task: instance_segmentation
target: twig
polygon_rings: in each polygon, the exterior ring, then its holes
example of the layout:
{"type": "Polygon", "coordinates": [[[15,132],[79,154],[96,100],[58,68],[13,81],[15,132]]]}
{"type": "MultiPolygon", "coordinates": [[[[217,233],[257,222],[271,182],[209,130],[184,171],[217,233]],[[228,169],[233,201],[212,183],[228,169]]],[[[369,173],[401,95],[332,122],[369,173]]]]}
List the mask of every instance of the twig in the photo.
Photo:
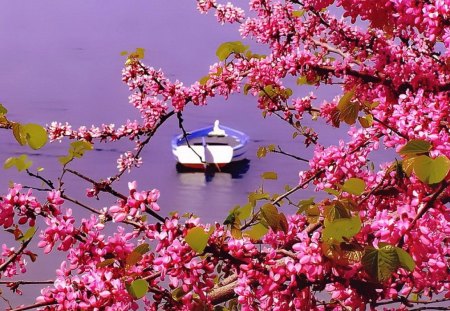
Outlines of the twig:
{"type": "Polygon", "coordinates": [[[2,285],[8,284],[12,284],[10,283],[21,285],[27,285],[44,284],[54,284],[54,280],[35,281],[17,280],[11,280],[9,281],[0,281],[0,284],[4,284],[2,285]]]}
{"type": "Polygon", "coordinates": [[[32,177],[36,178],[42,181],[52,189],[56,189],[55,188],[52,181],[44,178],[38,174],[36,174],[32,173],[29,169],[26,169],[27,174],[32,177]]]}
{"type": "Polygon", "coordinates": [[[30,242],[31,242],[32,238],[29,238],[29,239],[25,241],[22,243],[20,248],[14,253],[4,262],[0,265],[0,271],[4,271],[7,267],[10,264],[23,252],[30,242]]]}
{"type": "MultiPolygon", "coordinates": [[[[75,175],[91,183],[100,191],[106,192],[111,194],[125,201],[127,200],[127,197],[113,189],[108,183],[104,182],[97,182],[90,178],[78,172],[71,169],[65,169],[66,171],[75,175]]],[[[152,210],[148,208],[146,208],[146,212],[158,220],[162,222],[165,222],[165,218],[161,216],[152,210]]]]}
{"type": "MultiPolygon", "coordinates": [[[[206,163],[202,158],[193,148],[190,144],[190,143],[187,137],[188,137],[189,134],[186,131],[183,125],[183,121],[182,114],[181,112],[177,112],[177,115],[179,127],[182,131],[183,135],[183,139],[185,140],[188,147],[188,148],[192,150],[199,159],[202,164],[206,165],[206,163]]],[[[205,151],[206,153],[206,150],[205,151]]]]}
{"type": "Polygon", "coordinates": [[[14,309],[8,310],[11,311],[22,311],[34,309],[41,307],[43,307],[58,304],[55,302],[40,302],[31,305],[20,307],[14,309]]]}
{"type": "Polygon", "coordinates": [[[101,213],[101,212],[82,203],[77,200],[70,197],[64,194],[61,194],[61,197],[73,203],[82,207],[95,214],[100,215],[101,213]]]}
{"type": "Polygon", "coordinates": [[[286,152],[282,150],[280,146],[276,146],[278,147],[278,150],[270,150],[270,152],[275,153],[281,154],[286,156],[291,157],[297,160],[305,162],[309,162],[309,160],[300,157],[286,152]]]}

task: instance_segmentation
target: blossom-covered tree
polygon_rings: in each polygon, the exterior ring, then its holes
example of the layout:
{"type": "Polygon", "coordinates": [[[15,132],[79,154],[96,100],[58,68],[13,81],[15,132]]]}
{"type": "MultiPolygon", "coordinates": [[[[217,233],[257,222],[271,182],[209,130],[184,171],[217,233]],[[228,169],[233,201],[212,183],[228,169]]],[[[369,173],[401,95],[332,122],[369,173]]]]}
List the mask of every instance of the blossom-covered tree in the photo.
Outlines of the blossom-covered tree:
{"type": "MultiPolygon", "coordinates": [[[[72,140],[67,156],[60,158],[62,173],[58,181],[49,180],[40,172],[31,169],[31,162],[24,156],[7,159],[5,167],[15,166],[41,181],[48,194],[45,200],[37,200],[32,190],[15,183],[0,200],[0,226],[15,237],[17,245],[3,246],[0,258],[0,282],[16,292],[31,282],[16,279],[25,271],[25,259],[35,261],[37,255],[28,249],[31,242],[37,244],[45,254],[61,251],[67,256],[34,304],[10,308],[14,310],[126,310],[142,308],[149,310],[328,310],[435,308],[447,309],[450,298],[450,211],[450,129],[450,43],[449,2],[444,0],[413,1],[311,0],[250,0],[246,9],[212,0],[197,0],[197,8],[202,13],[215,14],[219,23],[239,23],[240,37],[266,46],[267,54],[257,54],[240,41],[224,42],[216,51],[218,59],[203,79],[189,86],[167,78],[163,71],[144,65],[142,48],[128,54],[122,78],[132,92],[130,102],[140,113],[141,118],[116,127],[109,125],[74,128],[69,124],[55,121],[46,130],[35,124],[20,124],[9,119],[5,108],[0,105],[0,127],[12,130],[18,142],[37,149],[49,141],[72,140]],[[170,214],[158,205],[159,190],[139,189],[136,181],[129,182],[127,194],[115,187],[118,179],[142,164],[141,153],[161,125],[170,118],[177,118],[183,128],[183,111],[191,105],[205,105],[214,96],[226,97],[238,92],[254,96],[265,117],[278,116],[295,129],[294,137],[303,137],[302,144],[315,150],[312,159],[295,158],[309,163],[309,169],[299,172],[299,182],[281,195],[274,196],[260,189],[250,194],[247,203],[231,211],[228,217],[213,224],[204,224],[196,217],[170,214]],[[87,173],[70,168],[72,163],[99,144],[126,139],[135,142],[135,148],[122,154],[117,161],[118,172],[102,180],[93,180],[87,173]],[[317,132],[303,124],[304,118],[323,119],[330,128],[348,127],[348,139],[329,146],[321,145],[317,132]],[[327,84],[342,89],[342,95],[318,104],[315,93],[302,94],[301,84],[315,85],[318,93],[327,84]],[[67,174],[75,175],[88,184],[87,198],[72,198],[62,181],[67,174]],[[399,156],[376,168],[370,157],[378,149],[394,149],[399,156]],[[296,203],[288,198],[308,187],[325,194],[322,201],[306,199],[296,203]],[[89,203],[90,198],[102,199],[106,196],[116,197],[115,205],[97,211],[89,203]],[[88,210],[91,218],[76,220],[66,202],[88,210]],[[283,206],[294,205],[299,209],[295,215],[284,215],[283,206]],[[45,228],[36,233],[36,221],[45,222],[45,228]],[[288,87],[293,81],[300,85],[294,90],[288,87]],[[106,227],[116,228],[113,234],[107,233],[106,227]]],[[[282,150],[271,144],[258,149],[258,157],[282,150]]],[[[273,178],[275,173],[267,173],[264,178],[273,178]]]]}

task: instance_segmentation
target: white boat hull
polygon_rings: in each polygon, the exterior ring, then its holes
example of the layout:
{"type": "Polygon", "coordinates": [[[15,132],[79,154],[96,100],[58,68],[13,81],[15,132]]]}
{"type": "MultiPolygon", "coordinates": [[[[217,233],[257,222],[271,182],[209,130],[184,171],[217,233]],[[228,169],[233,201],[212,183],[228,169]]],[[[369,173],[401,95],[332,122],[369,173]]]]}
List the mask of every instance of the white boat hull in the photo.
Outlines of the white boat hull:
{"type": "Polygon", "coordinates": [[[202,146],[192,146],[182,145],[173,150],[173,152],[177,160],[181,164],[191,166],[202,166],[205,164],[214,163],[220,165],[224,165],[229,163],[233,161],[233,148],[229,146],[213,146],[207,145],[206,147],[202,146]]]}

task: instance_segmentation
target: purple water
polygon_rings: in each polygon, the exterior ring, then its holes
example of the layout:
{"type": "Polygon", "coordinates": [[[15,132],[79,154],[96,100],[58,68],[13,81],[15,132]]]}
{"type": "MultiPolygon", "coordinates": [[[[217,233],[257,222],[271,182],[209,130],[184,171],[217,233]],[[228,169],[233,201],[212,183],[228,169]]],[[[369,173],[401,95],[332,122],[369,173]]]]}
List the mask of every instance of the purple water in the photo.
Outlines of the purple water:
{"type": "MultiPolygon", "coordinates": [[[[47,124],[55,120],[68,122],[74,126],[108,123],[119,125],[128,119],[135,119],[138,115],[128,103],[129,90],[121,81],[121,71],[125,59],[119,52],[141,47],[146,49],[145,63],[164,70],[168,77],[189,84],[207,74],[209,65],[216,61],[215,51],[221,42],[239,40],[237,26],[222,26],[216,23],[213,15],[200,15],[195,8],[195,1],[156,0],[117,1],[58,1],[43,0],[39,1],[3,1],[0,13],[0,102],[9,109],[8,116],[11,120],[47,124]]],[[[267,191],[282,193],[286,184],[293,186],[297,184],[298,171],[307,168],[306,164],[278,155],[270,155],[264,159],[257,159],[256,151],[259,146],[276,143],[288,151],[307,158],[313,153],[292,137],[293,129],[275,117],[263,119],[254,98],[237,94],[226,101],[221,98],[212,99],[206,107],[187,107],[184,115],[186,129],[192,130],[209,125],[217,118],[223,124],[247,133],[251,138],[248,154],[249,168],[238,179],[227,173],[216,173],[212,179],[206,181],[204,173],[178,173],[170,149],[170,139],[180,132],[176,119],[169,120],[159,131],[143,154],[144,163],[142,168],[124,176],[116,186],[117,190],[126,193],[126,181],[137,180],[140,189],[158,188],[161,192],[160,204],[164,217],[171,211],[192,212],[198,215],[206,222],[223,221],[229,211],[237,204],[245,204],[249,192],[256,190],[261,184],[260,173],[267,171],[277,171],[279,181],[265,181],[264,186],[267,191]]],[[[67,143],[53,143],[36,152],[18,145],[10,132],[2,131],[0,138],[0,161],[26,152],[34,162],[34,168],[41,166],[45,168],[43,176],[55,178],[62,169],[56,158],[67,153],[67,143]]],[[[96,144],[96,150],[75,163],[74,168],[98,180],[115,174],[117,157],[133,145],[127,143],[96,144]]],[[[40,256],[37,262],[29,265],[30,275],[24,279],[52,279],[61,257],[40,256]]],[[[102,194],[101,201],[89,200],[81,195],[89,185],[69,175],[67,182],[68,193],[99,209],[114,201],[102,194]]],[[[40,185],[11,169],[1,173],[0,192],[5,193],[10,180],[36,185],[40,185]]],[[[336,141],[337,136],[345,136],[345,128],[328,132],[321,124],[310,122],[321,132],[320,142],[326,145],[336,141]]],[[[0,287],[13,304],[32,303],[36,294],[32,287],[22,287],[25,294],[21,297],[12,296],[6,288],[0,287]]],[[[325,99],[341,93],[333,88],[319,94],[325,99]]],[[[293,83],[295,94],[301,95],[311,91],[310,87],[297,87],[293,83]]],[[[294,201],[314,195],[310,190],[293,196],[294,201]]],[[[1,232],[1,243],[15,244],[1,232]]],[[[75,214],[86,216],[85,212],[73,206],[75,214]]]]}

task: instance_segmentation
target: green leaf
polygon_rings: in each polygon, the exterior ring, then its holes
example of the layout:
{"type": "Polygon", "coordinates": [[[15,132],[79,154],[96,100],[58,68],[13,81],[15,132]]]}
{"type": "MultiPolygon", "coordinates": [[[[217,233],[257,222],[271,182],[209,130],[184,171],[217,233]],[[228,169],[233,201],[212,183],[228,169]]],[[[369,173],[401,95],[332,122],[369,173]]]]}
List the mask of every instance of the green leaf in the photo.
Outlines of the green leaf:
{"type": "Polygon", "coordinates": [[[339,242],[344,242],[344,238],[349,239],[355,235],[360,231],[361,227],[361,221],[358,215],[351,218],[344,218],[336,219],[331,222],[325,219],[324,224],[324,228],[322,232],[322,238],[325,243],[330,243],[334,241],[339,242]]]}
{"type": "Polygon", "coordinates": [[[254,207],[256,205],[256,201],[262,200],[266,200],[270,199],[270,195],[267,193],[261,193],[253,192],[249,194],[248,199],[249,203],[254,207]]]}
{"type": "Polygon", "coordinates": [[[22,237],[17,240],[19,241],[27,241],[31,239],[34,235],[37,229],[38,228],[34,227],[35,226],[31,227],[24,233],[22,237]]]}
{"type": "Polygon", "coordinates": [[[83,156],[86,151],[88,151],[93,150],[93,146],[90,142],[84,141],[75,141],[70,144],[71,146],[68,153],[73,155],[73,157],[80,158],[83,156]]]}
{"type": "Polygon", "coordinates": [[[108,258],[101,262],[97,263],[97,265],[96,266],[100,268],[102,267],[106,267],[115,263],[116,260],[113,258],[108,258]]]}
{"type": "Polygon", "coordinates": [[[126,264],[131,266],[136,264],[137,263],[142,259],[143,255],[147,253],[150,250],[149,245],[150,244],[144,243],[138,246],[129,254],[128,255],[126,259],[126,264]]]}
{"type": "Polygon", "coordinates": [[[136,300],[140,299],[145,296],[145,295],[148,291],[149,285],[147,281],[143,279],[137,279],[127,286],[127,290],[130,295],[136,300]]]}
{"type": "Polygon", "coordinates": [[[244,46],[241,41],[234,41],[232,42],[225,42],[220,45],[216,51],[216,55],[219,59],[220,61],[224,61],[227,57],[233,53],[244,53],[248,48],[248,46],[244,46]]]}
{"type": "Polygon", "coordinates": [[[27,155],[23,154],[18,157],[11,157],[6,160],[4,164],[4,169],[8,169],[14,166],[16,166],[16,167],[19,172],[23,170],[25,170],[32,166],[32,161],[28,160],[28,159],[27,155]]]}
{"type": "Polygon", "coordinates": [[[199,80],[200,85],[205,85],[209,79],[210,77],[211,76],[207,75],[203,77],[199,80]]]}
{"type": "MultiPolygon", "coordinates": [[[[297,205],[299,207],[299,211],[301,212],[308,207],[315,204],[314,199],[314,197],[310,197],[312,198],[302,200],[301,199],[297,205]]],[[[288,191],[287,189],[286,191],[288,191]]]]}
{"type": "Polygon", "coordinates": [[[207,245],[208,240],[209,238],[209,234],[205,232],[203,228],[199,227],[195,227],[190,229],[189,229],[185,238],[186,243],[195,251],[200,254],[203,253],[204,250],[207,245]]]}
{"type": "Polygon", "coordinates": [[[259,147],[257,151],[257,156],[258,158],[262,158],[266,156],[267,152],[267,151],[266,147],[262,146],[263,147],[259,147]]]}
{"type": "Polygon", "coordinates": [[[414,154],[413,156],[409,155],[408,156],[404,156],[406,157],[401,161],[401,167],[408,177],[410,177],[413,171],[414,167],[414,162],[416,157],[414,154]]]}
{"type": "Polygon", "coordinates": [[[21,131],[23,132],[27,142],[30,147],[35,150],[42,148],[47,142],[48,138],[46,130],[41,125],[32,123],[28,123],[21,126],[21,131]]]}
{"type": "Polygon", "coordinates": [[[27,142],[25,133],[22,131],[22,127],[21,124],[17,123],[13,123],[12,126],[13,134],[18,143],[23,146],[27,142]]]}
{"type": "Polygon", "coordinates": [[[263,217],[267,222],[270,228],[271,228],[275,231],[279,231],[281,228],[282,230],[280,222],[281,220],[280,215],[276,206],[270,203],[266,203],[268,204],[264,204],[261,208],[261,213],[263,217]]]}
{"type": "Polygon", "coordinates": [[[305,14],[305,10],[294,10],[296,11],[292,11],[292,16],[297,17],[301,17],[305,14]]]}
{"type": "Polygon", "coordinates": [[[329,194],[337,196],[339,196],[340,192],[334,189],[330,188],[324,188],[324,191],[328,193],[329,194]]]}
{"type": "Polygon", "coordinates": [[[397,253],[399,260],[400,266],[411,272],[414,270],[416,265],[413,259],[410,254],[401,248],[397,247],[395,249],[397,253]]]}
{"type": "Polygon", "coordinates": [[[352,100],[355,94],[355,89],[352,89],[352,90],[344,94],[340,100],[337,106],[337,108],[339,112],[339,120],[351,125],[355,123],[360,109],[360,106],[358,102],[352,100]]]}
{"type": "Polygon", "coordinates": [[[435,184],[441,182],[447,175],[450,169],[450,160],[444,155],[438,156],[437,158],[433,159],[425,155],[422,155],[415,158],[413,164],[413,168],[414,172],[419,179],[423,182],[429,184],[435,184]]]}
{"type": "Polygon", "coordinates": [[[279,213],[279,226],[281,230],[285,233],[287,233],[289,229],[289,227],[286,216],[282,213],[279,213]]]}
{"type": "Polygon", "coordinates": [[[173,290],[171,294],[172,297],[175,301],[179,301],[187,294],[183,291],[182,287],[177,287],[177,288],[173,290]]]}
{"type": "Polygon", "coordinates": [[[73,156],[63,156],[58,158],[60,163],[63,165],[65,165],[71,161],[72,159],[73,161],[73,156]]]}
{"type": "Polygon", "coordinates": [[[426,153],[430,151],[432,147],[430,143],[426,141],[422,140],[411,140],[399,150],[399,154],[404,156],[409,155],[414,155],[419,154],[426,153]]]}
{"type": "Polygon", "coordinates": [[[258,223],[251,227],[249,230],[245,231],[244,230],[244,234],[248,236],[253,240],[259,240],[268,232],[268,228],[262,224],[260,223],[258,223]]]}
{"type": "Polygon", "coordinates": [[[357,195],[361,195],[364,191],[366,186],[365,182],[361,179],[359,178],[351,178],[346,181],[345,181],[343,187],[342,185],[342,190],[351,194],[357,195]]]}
{"type": "Polygon", "coordinates": [[[327,220],[331,222],[337,219],[346,218],[351,218],[351,215],[347,208],[339,201],[334,201],[333,204],[325,206],[324,209],[324,215],[327,220]]]}
{"type": "Polygon", "coordinates": [[[0,102],[0,115],[5,115],[8,111],[0,102]]]}
{"type": "Polygon", "coordinates": [[[277,180],[277,176],[278,177],[276,172],[268,171],[270,172],[265,172],[260,176],[264,179],[266,179],[277,180]]]}
{"type": "Polygon", "coordinates": [[[75,158],[81,158],[84,154],[85,152],[93,149],[93,145],[90,143],[86,141],[76,141],[71,143],[68,151],[68,155],[66,156],[59,157],[59,162],[64,165],[65,165],[71,161],[75,158]]]}
{"type": "Polygon", "coordinates": [[[244,95],[247,95],[250,90],[252,86],[251,84],[245,84],[243,89],[244,95]]]}
{"type": "Polygon", "coordinates": [[[249,203],[239,208],[238,213],[239,219],[244,220],[248,218],[252,215],[253,208],[251,204],[249,203]]]}
{"type": "Polygon", "coordinates": [[[368,128],[372,126],[373,122],[373,116],[370,114],[367,115],[363,117],[358,117],[358,119],[360,123],[363,128],[368,128]]]}
{"type": "Polygon", "coordinates": [[[396,249],[394,246],[384,244],[380,243],[381,248],[377,249],[371,247],[367,247],[361,261],[362,265],[368,274],[373,278],[380,282],[384,282],[390,278],[393,272],[397,270],[399,266],[399,260],[396,249]]]}

